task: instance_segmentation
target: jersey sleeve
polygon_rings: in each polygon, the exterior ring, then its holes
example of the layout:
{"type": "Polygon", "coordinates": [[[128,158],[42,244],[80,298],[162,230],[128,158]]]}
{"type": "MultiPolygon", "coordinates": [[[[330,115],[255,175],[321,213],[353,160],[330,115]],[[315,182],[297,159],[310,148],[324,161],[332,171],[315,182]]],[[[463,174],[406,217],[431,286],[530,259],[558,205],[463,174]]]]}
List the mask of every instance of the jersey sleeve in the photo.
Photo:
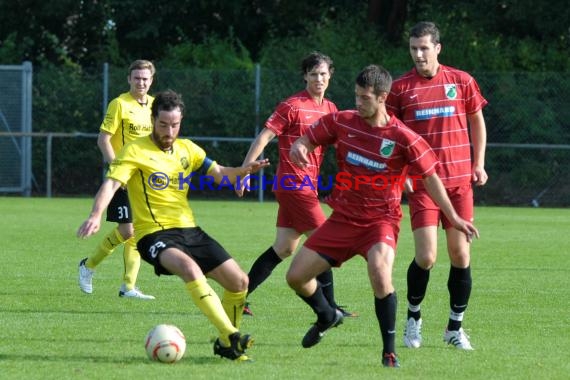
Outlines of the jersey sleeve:
{"type": "Polygon", "coordinates": [[[110,165],[109,170],[107,173],[106,177],[113,179],[120,182],[125,185],[135,172],[137,168],[137,157],[136,148],[131,144],[127,144],[119,153],[110,165]]]}
{"type": "Polygon", "coordinates": [[[119,127],[119,124],[121,120],[121,105],[119,99],[115,98],[109,103],[106,114],[102,123],[100,127],[100,131],[101,131],[114,135],[119,127]]]}
{"type": "Polygon", "coordinates": [[[423,177],[433,174],[439,164],[438,158],[429,145],[421,136],[414,134],[407,148],[408,162],[411,167],[414,168],[414,172],[417,173],[423,177]]]}
{"type": "Polygon", "coordinates": [[[289,104],[285,102],[281,102],[277,107],[272,114],[267,120],[264,126],[269,129],[273,132],[278,136],[280,135],[292,124],[295,117],[295,111],[293,107],[289,104]]]}
{"type": "Polygon", "coordinates": [[[336,123],[335,124],[337,113],[332,113],[326,115],[322,117],[310,127],[306,134],[309,139],[310,143],[314,145],[332,145],[336,142],[337,138],[336,123]]]}
{"type": "Polygon", "coordinates": [[[185,146],[188,152],[189,162],[189,166],[187,171],[191,172],[195,172],[203,174],[207,174],[209,172],[218,164],[213,160],[207,157],[204,149],[190,140],[184,140],[185,146]]]}
{"type": "Polygon", "coordinates": [[[482,95],[478,84],[473,77],[469,76],[469,81],[466,86],[466,92],[465,101],[466,113],[471,114],[477,112],[486,106],[488,102],[482,95]]]}
{"type": "Polygon", "coordinates": [[[207,174],[217,166],[217,162],[213,160],[208,157],[205,157],[205,158],[202,165],[201,166],[198,170],[201,174],[207,174]]]}

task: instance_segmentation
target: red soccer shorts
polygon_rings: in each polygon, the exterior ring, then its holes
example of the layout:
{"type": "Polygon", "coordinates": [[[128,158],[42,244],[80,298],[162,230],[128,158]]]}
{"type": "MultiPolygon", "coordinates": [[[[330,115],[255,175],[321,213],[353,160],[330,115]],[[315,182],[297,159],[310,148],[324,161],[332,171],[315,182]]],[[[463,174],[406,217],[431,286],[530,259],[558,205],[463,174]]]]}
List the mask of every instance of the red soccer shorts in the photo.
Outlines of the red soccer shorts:
{"type": "Polygon", "coordinates": [[[389,221],[384,221],[367,225],[358,225],[351,222],[342,216],[333,212],[330,218],[309,237],[304,245],[306,247],[328,257],[331,265],[338,267],[356,255],[360,255],[366,259],[367,254],[371,247],[378,243],[384,243],[396,250],[399,228],[399,223],[393,223],[389,221]]]}
{"type": "Polygon", "coordinates": [[[278,227],[295,229],[298,233],[302,233],[313,230],[323,224],[326,218],[317,195],[313,193],[290,190],[292,191],[274,192],[279,205],[276,226],[278,227]]]}
{"type": "MultiPolygon", "coordinates": [[[[446,229],[453,227],[449,221],[441,211],[439,207],[432,199],[426,191],[422,189],[406,195],[408,200],[410,212],[412,230],[423,227],[432,226],[439,226],[439,222],[441,221],[443,228],[446,229]]],[[[459,216],[468,221],[472,222],[474,217],[473,196],[473,191],[471,185],[463,185],[465,186],[450,188],[446,189],[451,202],[459,216]]]]}

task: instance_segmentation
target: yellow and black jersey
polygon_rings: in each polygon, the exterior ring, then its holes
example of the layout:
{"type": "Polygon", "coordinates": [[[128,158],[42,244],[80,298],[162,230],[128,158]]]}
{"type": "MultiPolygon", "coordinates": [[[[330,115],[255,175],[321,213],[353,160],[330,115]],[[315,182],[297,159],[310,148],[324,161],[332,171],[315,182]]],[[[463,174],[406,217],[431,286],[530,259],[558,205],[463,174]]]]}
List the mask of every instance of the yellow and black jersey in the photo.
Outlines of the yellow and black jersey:
{"type": "Polygon", "coordinates": [[[187,194],[189,187],[187,182],[192,173],[206,173],[217,165],[215,161],[208,159],[204,150],[190,140],[184,139],[177,139],[173,144],[172,150],[168,152],[163,151],[154,144],[150,136],[133,141],[125,145],[111,165],[107,177],[126,184],[134,217],[133,221],[136,241],[144,236],[155,231],[172,228],[196,227],[196,223],[187,198],[187,194]]]}
{"type": "Polygon", "coordinates": [[[110,102],[104,119],[99,130],[112,135],[111,140],[111,144],[116,155],[123,146],[137,138],[149,135],[152,131],[151,112],[151,108],[154,97],[147,95],[147,103],[142,105],[128,92],[114,99],[110,102]]]}

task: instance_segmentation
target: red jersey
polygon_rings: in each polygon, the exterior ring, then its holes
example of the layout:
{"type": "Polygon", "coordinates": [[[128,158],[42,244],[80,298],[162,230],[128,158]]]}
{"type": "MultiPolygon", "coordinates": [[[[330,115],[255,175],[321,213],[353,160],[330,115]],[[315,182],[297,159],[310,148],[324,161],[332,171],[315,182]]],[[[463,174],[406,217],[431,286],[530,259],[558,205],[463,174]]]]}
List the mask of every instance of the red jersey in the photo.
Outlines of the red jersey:
{"type": "Polygon", "coordinates": [[[354,110],[338,112],[324,116],[306,133],[312,145],[329,145],[336,144],[336,153],[338,172],[336,182],[328,202],[335,212],[346,217],[353,223],[359,225],[368,225],[383,221],[399,222],[402,216],[400,203],[403,183],[408,166],[421,176],[432,175],[438,163],[437,157],[427,142],[393,116],[385,127],[371,126],[354,110]]]}
{"type": "Polygon", "coordinates": [[[265,127],[271,130],[278,136],[279,164],[273,186],[274,191],[291,191],[291,189],[299,189],[293,191],[317,192],[316,186],[306,186],[307,183],[317,184],[319,172],[324,156],[324,151],[322,147],[318,147],[309,156],[310,165],[306,169],[301,169],[290,161],[289,154],[291,146],[295,140],[306,133],[310,126],[322,116],[337,111],[336,105],[324,97],[320,105],[316,103],[307,91],[303,90],[282,101],[265,123],[265,127]]]}
{"type": "Polygon", "coordinates": [[[467,115],[481,110],[487,103],[481,94],[479,87],[474,78],[467,73],[451,67],[440,65],[440,69],[436,75],[430,79],[425,78],[418,74],[415,68],[394,81],[386,103],[387,109],[428,142],[438,157],[440,162],[437,172],[446,188],[462,186],[471,183],[472,167],[467,115]]]}

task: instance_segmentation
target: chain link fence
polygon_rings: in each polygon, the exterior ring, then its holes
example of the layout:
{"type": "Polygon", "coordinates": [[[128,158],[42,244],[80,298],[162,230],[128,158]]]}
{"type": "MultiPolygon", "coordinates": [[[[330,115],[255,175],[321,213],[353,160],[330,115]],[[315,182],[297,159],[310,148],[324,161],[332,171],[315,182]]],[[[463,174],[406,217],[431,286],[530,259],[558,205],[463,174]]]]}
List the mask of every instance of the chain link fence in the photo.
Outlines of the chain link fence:
{"type": "MultiPolygon", "coordinates": [[[[489,103],[484,111],[488,133],[486,168],[490,178],[487,185],[475,190],[476,203],[487,205],[527,205],[557,207],[570,206],[570,108],[564,105],[570,101],[570,79],[560,73],[481,73],[473,73],[489,103]]],[[[208,141],[199,142],[209,155],[225,165],[239,165],[247,151],[251,140],[280,100],[305,87],[301,73],[260,67],[256,70],[208,70],[192,68],[177,70],[157,66],[157,72],[151,93],[170,88],[183,94],[187,107],[181,135],[189,137],[208,137],[208,141]]],[[[107,101],[128,89],[126,68],[110,67],[106,78],[100,68],[88,69],[37,70],[34,74],[34,93],[33,126],[34,132],[52,132],[75,133],[72,138],[57,137],[51,141],[51,184],[54,196],[66,196],[93,195],[100,184],[103,170],[101,158],[95,140],[107,101]],[[103,91],[108,82],[108,92],[103,91]]],[[[336,70],[326,95],[341,109],[354,108],[354,80],[359,68],[351,72],[336,70]]],[[[32,137],[33,157],[34,194],[42,196],[47,193],[46,185],[48,146],[46,137],[32,137]]],[[[327,175],[336,173],[332,151],[328,155],[321,174],[327,175]]],[[[266,156],[277,163],[276,143],[266,149],[266,156]]],[[[276,167],[270,167],[265,174],[272,175],[276,167]]],[[[218,194],[194,194],[204,196],[221,196],[218,194]]],[[[394,76],[401,74],[401,70],[392,72],[394,76]]]]}

